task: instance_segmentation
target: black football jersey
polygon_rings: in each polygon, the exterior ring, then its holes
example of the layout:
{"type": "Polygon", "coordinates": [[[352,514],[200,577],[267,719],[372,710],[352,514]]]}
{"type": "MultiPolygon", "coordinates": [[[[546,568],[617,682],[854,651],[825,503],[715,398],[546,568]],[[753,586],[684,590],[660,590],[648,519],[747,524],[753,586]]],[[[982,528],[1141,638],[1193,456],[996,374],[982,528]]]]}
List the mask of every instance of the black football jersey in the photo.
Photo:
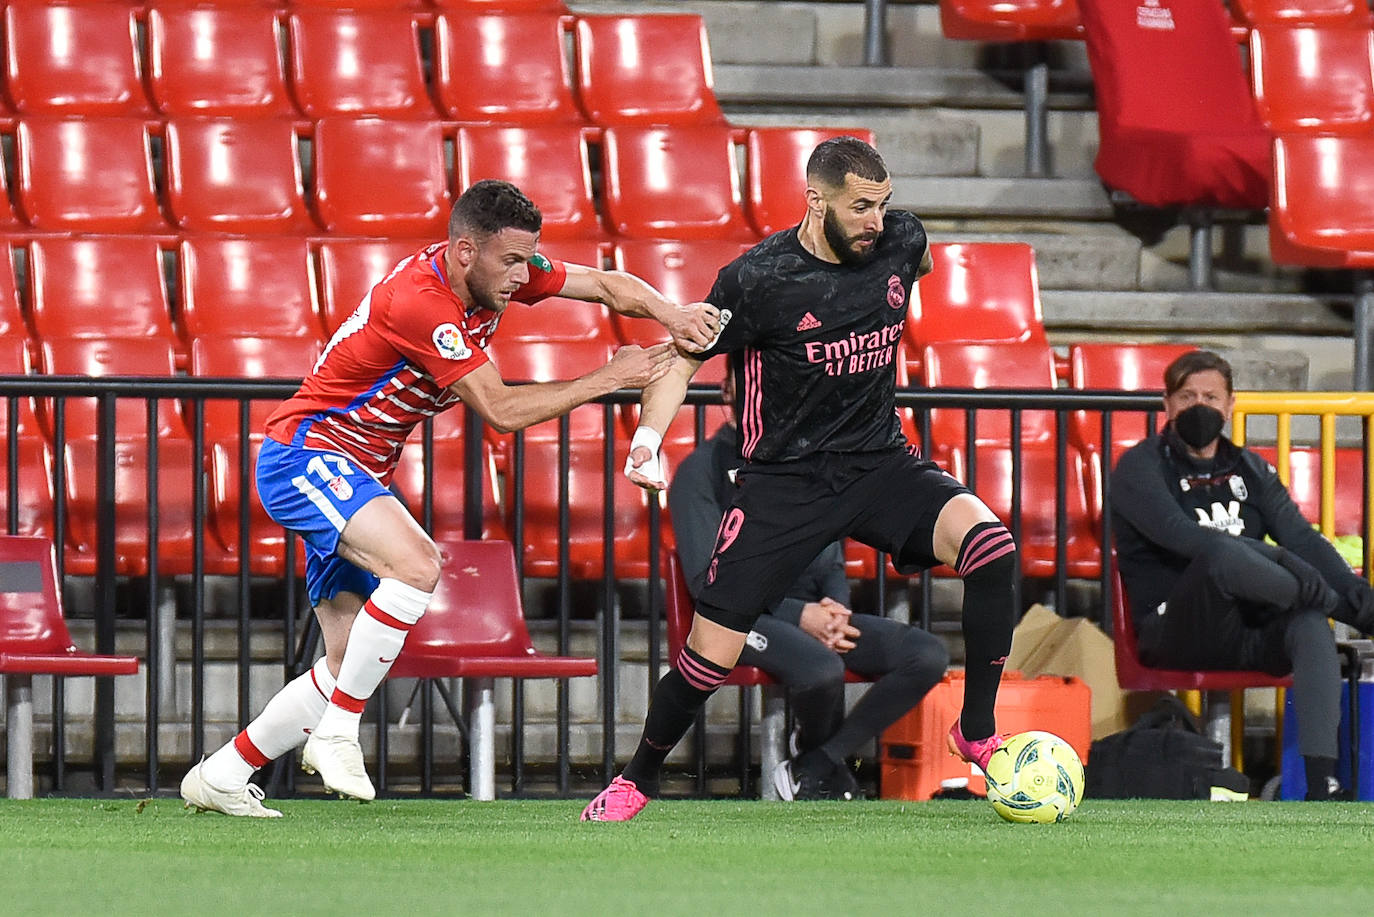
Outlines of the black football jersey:
{"type": "Polygon", "coordinates": [[[815,257],[801,245],[796,227],[774,234],[722,269],[707,299],[729,317],[718,342],[704,356],[738,351],[735,408],[741,435],[741,455],[748,461],[787,462],[818,452],[867,452],[906,444],[895,410],[896,363],[910,298],[928,242],[922,223],[910,212],[894,210],[885,214],[884,229],[870,258],[859,264],[834,264],[815,257]]]}

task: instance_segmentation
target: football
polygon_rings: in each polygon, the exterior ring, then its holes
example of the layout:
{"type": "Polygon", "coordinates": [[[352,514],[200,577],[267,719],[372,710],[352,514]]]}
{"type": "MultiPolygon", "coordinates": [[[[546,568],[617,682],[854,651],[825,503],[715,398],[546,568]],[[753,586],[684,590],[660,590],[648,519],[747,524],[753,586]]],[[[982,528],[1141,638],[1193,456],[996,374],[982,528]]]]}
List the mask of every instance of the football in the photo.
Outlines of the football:
{"type": "Polygon", "coordinates": [[[995,811],[1007,821],[1022,823],[1048,823],[1062,821],[1074,812],[1082,798],[1084,786],[1084,771],[1080,760],[1073,747],[1053,733],[1030,731],[1011,736],[990,757],[986,771],[987,797],[995,811]]]}

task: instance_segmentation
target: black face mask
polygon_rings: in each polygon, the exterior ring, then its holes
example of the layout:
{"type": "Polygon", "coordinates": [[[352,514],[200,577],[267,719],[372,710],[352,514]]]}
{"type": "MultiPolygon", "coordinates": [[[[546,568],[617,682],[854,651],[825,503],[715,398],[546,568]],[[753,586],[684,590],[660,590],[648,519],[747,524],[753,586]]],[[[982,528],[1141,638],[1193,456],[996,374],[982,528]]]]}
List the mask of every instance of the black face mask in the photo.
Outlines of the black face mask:
{"type": "Polygon", "coordinates": [[[1188,407],[1175,416],[1173,424],[1175,430],[1184,443],[1196,449],[1201,449],[1216,439],[1221,432],[1225,422],[1225,417],[1220,411],[1208,405],[1199,403],[1188,407]]]}

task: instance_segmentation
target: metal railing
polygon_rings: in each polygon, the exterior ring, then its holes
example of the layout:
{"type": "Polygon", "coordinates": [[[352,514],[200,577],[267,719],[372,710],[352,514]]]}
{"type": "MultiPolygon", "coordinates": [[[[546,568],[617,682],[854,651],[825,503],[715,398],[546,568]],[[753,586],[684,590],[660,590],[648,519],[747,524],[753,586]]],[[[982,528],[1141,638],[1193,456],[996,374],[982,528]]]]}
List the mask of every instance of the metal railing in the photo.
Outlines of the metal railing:
{"type": "MultiPolygon", "coordinates": [[[[251,494],[249,407],[254,400],[280,400],[295,391],[295,381],[222,379],[72,378],[30,376],[0,378],[0,395],[9,405],[4,479],[7,495],[19,492],[18,409],[23,399],[38,399],[54,455],[62,456],[76,431],[66,430],[66,405],[72,398],[97,399],[96,542],[90,553],[79,553],[67,536],[66,464],[52,461],[53,519],[61,571],[94,559],[92,578],[95,651],[114,652],[119,620],[141,623],[146,679],[146,730],[142,778],[149,792],[164,791],[162,771],[186,766],[206,751],[206,663],[207,575],[228,576],[235,584],[238,693],[235,718],[240,729],[251,717],[249,678],[254,661],[248,647],[253,634],[278,633],[283,679],[302,673],[318,652],[318,630],[300,592],[295,543],[287,539],[280,580],[281,607],[266,615],[255,605],[251,556],[248,501],[236,505],[240,543],[222,546],[215,535],[208,491],[207,450],[220,431],[206,431],[204,406],[211,401],[238,402],[238,494],[251,494]],[[116,564],[116,439],[130,432],[115,429],[116,403],[120,398],[146,401],[148,429],[155,430],[161,402],[179,403],[193,444],[192,561],[185,569],[169,569],[159,556],[159,441],[148,436],[146,605],[119,609],[120,585],[129,583],[116,564]],[[182,585],[181,617],[190,628],[190,760],[169,760],[159,747],[158,728],[166,716],[159,702],[174,671],[165,588],[173,578],[182,585]],[[230,549],[215,561],[216,574],[207,573],[207,554],[230,549]]],[[[663,668],[661,566],[663,518],[657,500],[647,501],[646,583],[625,584],[616,578],[616,561],[626,557],[612,518],[619,461],[615,437],[603,437],[602,575],[591,601],[567,563],[571,527],[569,421],[559,423],[558,575],[548,585],[556,598],[546,634],[561,654],[570,652],[574,622],[595,622],[600,660],[597,711],[602,740],[597,758],[572,760],[570,699],[567,682],[560,683],[556,708],[556,754],[550,779],[559,794],[571,791],[574,764],[583,779],[609,780],[628,749],[617,747],[616,730],[622,706],[625,645],[620,596],[627,587],[640,590],[647,644],[646,673],[650,690],[663,668]]],[[[1158,393],[911,389],[898,393],[899,407],[912,411],[922,442],[930,444],[932,410],[963,411],[966,434],[960,446],[969,457],[965,483],[978,490],[977,446],[980,412],[1011,411],[1011,530],[1019,542],[1024,535],[1023,498],[1028,484],[1022,481],[1021,419],[1027,411],[1049,411],[1054,415],[1055,533],[1067,531],[1066,468],[1082,444],[1070,441],[1070,415],[1088,411],[1102,443],[1113,442],[1114,425],[1126,411],[1140,430],[1154,427],[1160,403],[1158,393]]],[[[463,537],[481,537],[488,463],[480,418],[467,410],[465,442],[463,537]]],[[[116,784],[114,680],[97,679],[92,770],[98,787],[111,791],[116,784]]],[[[875,608],[886,609],[892,590],[909,590],[912,623],[932,626],[933,576],[910,579],[887,573],[885,557],[877,556],[879,574],[872,584],[875,608]]],[[[510,534],[518,546],[526,541],[524,435],[514,436],[501,492],[510,534]]],[[[533,788],[524,742],[526,719],[524,687],[517,681],[513,690],[508,795],[526,794],[533,788]]],[[[433,467],[431,427],[427,424],[418,440],[425,449],[423,498],[411,510],[429,528],[448,470],[433,467]]],[[[64,792],[67,783],[62,679],[53,679],[51,791],[64,792]]],[[[375,775],[381,788],[394,784],[386,729],[377,729],[375,775]]],[[[600,402],[605,430],[622,423],[617,406],[638,402],[637,392],[618,392],[600,402]]],[[[1110,552],[1103,552],[1099,578],[1101,600],[1091,613],[1107,627],[1109,619],[1110,552]]],[[[1064,539],[1058,537],[1050,593],[1062,597],[1069,588],[1064,539]]],[[[719,402],[716,390],[692,389],[686,401],[697,409],[697,440],[703,438],[706,406],[719,402]]],[[[287,759],[269,775],[274,794],[295,792],[294,770],[287,759]]],[[[419,791],[433,790],[433,746],[427,742],[420,751],[419,791]]],[[[371,716],[381,725],[392,722],[385,692],[378,692],[371,716]]],[[[1094,520],[1099,546],[1112,543],[1109,512],[1094,520]]],[[[435,715],[427,693],[422,691],[420,715],[428,736],[435,715]]],[[[5,530],[19,529],[19,500],[9,499],[5,530]]],[[[1100,506],[1110,501],[1109,477],[1101,476],[1100,506]]],[[[1257,411],[1260,403],[1241,399],[1246,411],[1257,411]]]]}

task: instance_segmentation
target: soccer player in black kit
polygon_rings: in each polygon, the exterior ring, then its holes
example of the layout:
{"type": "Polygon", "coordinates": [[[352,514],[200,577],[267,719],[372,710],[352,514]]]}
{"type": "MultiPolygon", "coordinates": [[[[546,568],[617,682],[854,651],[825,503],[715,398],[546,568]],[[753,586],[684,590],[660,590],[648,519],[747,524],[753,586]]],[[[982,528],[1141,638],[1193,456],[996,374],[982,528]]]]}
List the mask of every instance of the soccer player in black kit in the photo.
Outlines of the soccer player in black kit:
{"type": "MultiPolygon", "coordinates": [[[[662,763],[735,664],[754,619],[777,600],[824,546],[846,535],[891,554],[899,569],[911,571],[946,563],[964,579],[963,622],[967,669],[963,709],[948,734],[950,751],[982,768],[998,745],[993,709],[1015,619],[1012,582],[1018,571],[1017,549],[1008,530],[975,495],[908,446],[895,411],[895,359],[914,285],[931,267],[928,239],[920,221],[907,211],[888,211],[892,183],[883,160],[871,146],[851,136],[826,140],[813,151],[806,168],[806,214],[799,226],[774,234],[721,270],[707,301],[721,309],[721,335],[709,350],[680,355],[672,371],[647,388],[625,473],[651,491],[667,486],[657,452],[664,432],[681,405],[691,376],[704,360],[719,353],[736,352],[735,400],[743,458],[733,502],[724,515],[685,649],[654,690],[641,742],[628,765],[582,812],[583,821],[624,821],[634,817],[657,792],[662,763]]],[[[793,762],[800,774],[832,766],[817,753],[793,762]]]]}

